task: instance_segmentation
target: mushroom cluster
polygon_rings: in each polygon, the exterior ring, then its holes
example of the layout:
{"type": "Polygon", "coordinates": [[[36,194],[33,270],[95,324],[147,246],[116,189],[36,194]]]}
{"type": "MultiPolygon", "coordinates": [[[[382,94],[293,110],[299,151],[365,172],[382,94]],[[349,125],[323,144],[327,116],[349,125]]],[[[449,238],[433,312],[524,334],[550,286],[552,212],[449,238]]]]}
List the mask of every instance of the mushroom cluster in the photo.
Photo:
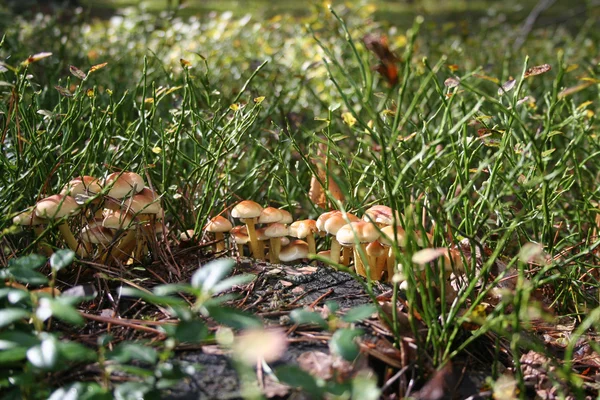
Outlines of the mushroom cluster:
{"type": "MultiPolygon", "coordinates": [[[[160,203],[160,197],[155,191],[145,186],[144,180],[139,174],[132,172],[114,172],[102,180],[89,176],[77,177],[66,184],[59,193],[40,200],[32,207],[22,212],[13,218],[13,224],[32,228],[37,238],[49,227],[57,227],[62,241],[80,257],[101,261],[108,264],[120,263],[141,258],[148,249],[148,244],[156,239],[156,233],[164,230],[162,223],[164,213],[160,203]]],[[[52,253],[52,248],[47,244],[40,244],[40,250],[46,254],[52,253]]]]}
{"type": "MultiPolygon", "coordinates": [[[[250,200],[245,200],[238,203],[231,211],[231,216],[244,224],[234,227],[228,219],[218,216],[209,221],[205,228],[206,232],[214,232],[217,252],[226,251],[224,232],[229,232],[231,244],[235,246],[239,255],[244,255],[244,245],[248,246],[251,256],[262,261],[267,259],[272,263],[286,262],[308,258],[309,254],[318,254],[328,258],[333,265],[339,264],[349,267],[353,260],[353,266],[357,274],[376,280],[386,279],[391,281],[398,269],[394,252],[394,243],[400,251],[405,247],[407,238],[404,230],[400,225],[401,218],[398,213],[394,214],[391,208],[383,205],[376,205],[366,210],[362,219],[350,213],[336,210],[323,213],[315,220],[308,219],[293,221],[290,213],[284,210],[272,207],[263,208],[260,204],[250,200]],[[330,248],[317,253],[316,237],[329,237],[331,244],[330,248]]],[[[460,257],[453,253],[447,253],[453,256],[447,262],[449,268],[456,267],[460,268],[460,257]]],[[[417,241],[418,246],[424,248],[429,247],[432,242],[432,237],[428,234],[417,241]]]]}

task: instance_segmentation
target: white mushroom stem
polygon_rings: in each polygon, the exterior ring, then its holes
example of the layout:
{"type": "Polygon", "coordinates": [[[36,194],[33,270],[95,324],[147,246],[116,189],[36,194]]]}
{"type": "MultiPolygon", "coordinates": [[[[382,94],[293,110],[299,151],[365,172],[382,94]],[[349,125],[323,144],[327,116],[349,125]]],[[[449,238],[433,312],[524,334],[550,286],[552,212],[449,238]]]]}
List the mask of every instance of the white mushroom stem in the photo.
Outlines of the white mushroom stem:
{"type": "Polygon", "coordinates": [[[360,254],[360,248],[364,254],[366,254],[366,244],[362,244],[354,245],[353,244],[354,256],[355,270],[357,274],[362,276],[366,276],[366,272],[364,263],[360,254]]]}
{"type": "Polygon", "coordinates": [[[255,230],[256,218],[246,218],[240,220],[245,223],[247,230],[248,235],[250,239],[250,244],[252,255],[256,258],[260,258],[261,253],[255,230]]]}
{"type": "Polygon", "coordinates": [[[330,259],[332,263],[337,264],[339,263],[340,258],[341,246],[339,242],[337,240],[335,236],[333,236],[332,239],[331,246],[330,259]]]}
{"type": "Polygon", "coordinates": [[[270,238],[270,243],[269,260],[271,263],[276,264],[280,263],[279,255],[281,248],[281,239],[278,237],[274,238],[270,238]]]}
{"type": "Polygon", "coordinates": [[[58,225],[58,229],[66,242],[69,248],[74,251],[78,254],[83,257],[87,257],[88,254],[84,247],[79,245],[79,244],[72,233],[67,223],[63,222],[58,225]]]}

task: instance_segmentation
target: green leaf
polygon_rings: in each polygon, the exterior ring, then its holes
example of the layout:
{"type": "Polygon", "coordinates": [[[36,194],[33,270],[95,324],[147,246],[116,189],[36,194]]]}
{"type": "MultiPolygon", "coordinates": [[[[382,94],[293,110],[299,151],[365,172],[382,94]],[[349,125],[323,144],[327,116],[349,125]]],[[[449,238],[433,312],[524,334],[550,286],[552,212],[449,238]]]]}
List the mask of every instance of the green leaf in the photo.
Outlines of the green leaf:
{"type": "Polygon", "coordinates": [[[122,296],[126,296],[131,297],[140,298],[147,302],[151,304],[157,305],[170,306],[183,306],[187,304],[182,299],[171,297],[172,296],[157,295],[143,291],[133,288],[127,287],[123,287],[120,292],[122,296]]]}
{"type": "Polygon", "coordinates": [[[356,329],[338,329],[333,335],[329,343],[329,346],[332,352],[339,355],[346,360],[351,362],[355,360],[359,353],[359,348],[358,344],[355,340],[355,338],[363,334],[362,330],[356,329]]]}
{"type": "Polygon", "coordinates": [[[300,324],[312,324],[317,325],[324,329],[328,327],[327,321],[319,314],[315,312],[309,311],[305,309],[295,309],[290,313],[290,317],[295,323],[300,324]]]}
{"type": "Polygon", "coordinates": [[[169,295],[176,293],[192,293],[196,291],[188,284],[165,284],[163,285],[158,285],[153,288],[153,293],[158,296],[162,296],[169,295]]]}
{"type": "Polygon", "coordinates": [[[25,310],[17,308],[6,308],[4,309],[0,309],[0,328],[3,328],[19,320],[29,317],[29,312],[25,310]]]}
{"type": "Polygon", "coordinates": [[[195,320],[197,321],[182,321],[178,323],[173,335],[175,339],[181,342],[198,343],[205,339],[208,334],[208,330],[205,324],[201,321],[195,320]]]}
{"type": "Polygon", "coordinates": [[[59,359],[58,340],[54,336],[49,336],[43,340],[40,345],[30,348],[27,352],[27,358],[32,365],[38,368],[46,370],[51,370],[56,366],[59,359]]]}
{"type": "Polygon", "coordinates": [[[73,261],[75,257],[75,253],[69,249],[61,249],[52,254],[50,258],[50,264],[51,268],[55,271],[59,271],[64,268],[70,265],[73,261]]]}
{"type": "Polygon", "coordinates": [[[376,307],[371,304],[365,304],[351,309],[343,316],[342,320],[349,323],[357,322],[365,319],[370,317],[374,313],[376,312],[376,307]]]}
{"type": "Polygon", "coordinates": [[[152,392],[153,390],[152,386],[144,382],[127,382],[116,386],[114,393],[114,399],[119,400],[141,399],[148,400],[158,399],[160,398],[156,392],[152,392]]]}
{"type": "Polygon", "coordinates": [[[39,299],[39,305],[36,311],[36,316],[43,321],[44,321],[53,316],[67,323],[74,325],[82,325],[86,322],[77,310],[70,302],[73,298],[55,298],[45,297],[39,299]]]}
{"type": "Polygon", "coordinates": [[[262,323],[258,318],[251,314],[238,309],[220,306],[210,306],[205,308],[207,308],[210,317],[223,324],[235,329],[239,329],[258,328],[262,327],[262,323]]]}
{"type": "Polygon", "coordinates": [[[150,364],[156,363],[158,356],[157,352],[154,348],[138,344],[125,342],[116,346],[114,350],[107,355],[108,359],[114,360],[120,363],[126,363],[135,360],[146,362],[150,364]]]}
{"type": "Polygon", "coordinates": [[[8,366],[13,365],[17,362],[22,360],[26,358],[27,352],[30,347],[17,347],[9,349],[0,351],[0,366],[8,366]]]}
{"type": "Polygon", "coordinates": [[[9,260],[8,265],[10,269],[14,268],[18,269],[22,268],[27,269],[37,269],[44,265],[46,261],[45,257],[38,254],[31,254],[26,256],[25,256],[14,259],[9,260]]]}
{"type": "Polygon", "coordinates": [[[65,360],[75,362],[95,362],[97,359],[97,355],[95,351],[79,343],[70,341],[61,341],[58,345],[59,350],[61,355],[65,360]]]}
{"type": "Polygon", "coordinates": [[[49,396],[48,400],[110,400],[114,397],[108,390],[104,389],[98,384],[94,382],[75,382],[75,383],[65,386],[56,390],[49,396]]]}
{"type": "Polygon", "coordinates": [[[22,346],[28,348],[39,344],[40,343],[39,339],[35,336],[27,332],[19,330],[10,330],[8,331],[0,332],[0,355],[1,351],[22,346]]]}
{"type": "Polygon", "coordinates": [[[34,270],[22,267],[8,267],[8,273],[17,281],[23,283],[35,285],[45,285],[48,281],[47,277],[43,274],[34,270]]]}
{"type": "Polygon", "coordinates": [[[381,392],[377,384],[376,377],[362,371],[357,374],[357,375],[352,381],[352,400],[376,400],[380,398],[381,392]]]}
{"type": "Polygon", "coordinates": [[[323,394],[314,377],[299,367],[294,365],[286,365],[276,369],[275,374],[280,381],[288,385],[296,388],[300,388],[311,395],[314,399],[319,399],[323,398],[323,394]]]}
{"type": "Polygon", "coordinates": [[[237,275],[223,280],[215,285],[212,290],[212,294],[217,294],[229,289],[235,286],[247,284],[255,279],[255,275],[249,274],[240,274],[242,275],[237,275]]]}
{"type": "Polygon", "coordinates": [[[224,258],[220,258],[212,261],[204,265],[193,274],[191,281],[192,287],[200,289],[205,293],[208,293],[226,276],[230,273],[235,264],[235,263],[232,259],[224,258]]]}

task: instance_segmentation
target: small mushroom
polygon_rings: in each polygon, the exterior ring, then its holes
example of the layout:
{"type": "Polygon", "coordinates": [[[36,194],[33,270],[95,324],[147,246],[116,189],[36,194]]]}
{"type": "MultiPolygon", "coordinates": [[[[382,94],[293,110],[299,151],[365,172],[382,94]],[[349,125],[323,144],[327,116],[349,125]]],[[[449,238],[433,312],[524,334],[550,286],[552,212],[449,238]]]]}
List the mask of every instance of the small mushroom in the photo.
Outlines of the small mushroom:
{"type": "MultiPolygon", "coordinates": [[[[24,227],[31,227],[33,231],[36,238],[39,238],[43,233],[43,225],[47,224],[46,220],[37,216],[35,213],[33,208],[30,208],[13,217],[13,224],[18,225],[24,227]]],[[[45,255],[49,257],[53,252],[52,248],[46,243],[39,242],[39,250],[45,255]]]]}
{"type": "MultiPolygon", "coordinates": [[[[319,231],[325,232],[332,235],[331,251],[330,254],[332,263],[337,264],[340,260],[341,244],[337,241],[336,236],[340,228],[350,222],[359,221],[358,217],[352,214],[335,210],[320,215],[316,221],[316,225],[319,231]]],[[[350,257],[348,252],[342,260],[342,265],[349,265],[349,261],[350,257]]]]}
{"type": "MultiPolygon", "coordinates": [[[[36,216],[50,220],[60,220],[64,217],[76,215],[81,209],[73,197],[56,194],[38,201],[35,207],[35,212],[36,216]]],[[[60,232],[70,249],[85,257],[87,252],[78,243],[65,220],[59,223],[58,228],[60,232]]]]}
{"type": "Polygon", "coordinates": [[[288,227],[286,225],[279,223],[274,223],[265,228],[265,235],[270,238],[270,242],[269,261],[272,263],[280,263],[279,255],[281,248],[281,242],[280,238],[288,235],[289,231],[288,227]]]}
{"type": "Polygon", "coordinates": [[[216,245],[215,250],[218,253],[224,252],[225,248],[224,233],[230,231],[233,227],[230,221],[225,218],[221,216],[216,216],[209,221],[205,228],[207,232],[210,232],[215,234],[216,245]]]}
{"type": "MultiPolygon", "coordinates": [[[[363,221],[356,221],[341,227],[338,231],[336,236],[337,240],[341,245],[353,248],[354,253],[355,267],[357,274],[364,276],[366,276],[366,272],[365,265],[360,255],[361,251],[366,254],[366,244],[377,240],[380,234],[376,226],[369,222],[363,221]]],[[[375,266],[368,265],[369,269],[375,268],[375,266]]]]}
{"type": "Polygon", "coordinates": [[[307,219],[293,222],[289,227],[289,235],[296,238],[301,239],[305,239],[308,244],[310,254],[316,254],[316,245],[314,235],[318,230],[315,220],[307,219]]]}
{"type": "Polygon", "coordinates": [[[232,210],[232,218],[239,218],[244,223],[245,223],[250,240],[252,255],[256,258],[258,258],[260,251],[258,245],[258,241],[256,237],[255,224],[256,226],[257,218],[261,215],[262,207],[257,203],[250,200],[244,200],[237,204],[232,210]]]}
{"type": "Polygon", "coordinates": [[[107,196],[117,199],[122,199],[129,196],[130,197],[138,193],[144,189],[145,183],[143,179],[139,174],[132,172],[116,172],[111,174],[104,180],[103,185],[105,187],[110,187],[109,191],[107,192],[107,196]]]}
{"type": "Polygon", "coordinates": [[[234,226],[230,232],[230,234],[236,244],[239,257],[244,256],[244,252],[243,245],[248,243],[250,240],[249,235],[248,237],[246,226],[234,226]]]}
{"type": "Polygon", "coordinates": [[[281,249],[279,256],[280,261],[285,262],[289,262],[297,260],[304,259],[308,257],[308,244],[301,240],[295,240],[288,245],[281,249]]]}

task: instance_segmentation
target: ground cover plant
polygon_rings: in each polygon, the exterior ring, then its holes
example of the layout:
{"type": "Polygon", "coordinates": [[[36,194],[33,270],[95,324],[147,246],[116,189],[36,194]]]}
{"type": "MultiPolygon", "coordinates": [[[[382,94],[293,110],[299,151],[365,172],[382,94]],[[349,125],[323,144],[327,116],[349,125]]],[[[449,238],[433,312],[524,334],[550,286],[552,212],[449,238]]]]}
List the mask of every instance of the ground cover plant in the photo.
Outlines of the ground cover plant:
{"type": "MultiPolygon", "coordinates": [[[[199,374],[210,374],[211,361],[226,359],[237,398],[288,397],[301,390],[313,398],[439,398],[450,397],[540,398],[597,396],[598,352],[598,173],[598,16],[596,8],[570,27],[555,23],[525,32],[492,12],[481,20],[440,25],[418,16],[408,28],[371,19],[376,9],[369,4],[327,6],[315,2],[308,17],[277,16],[267,20],[222,13],[204,19],[126,9],[105,20],[89,19],[85,9],[63,10],[56,15],[14,16],[4,9],[0,47],[0,216],[2,278],[0,282],[0,388],[11,398],[98,398],[181,397],[192,392],[215,398],[226,387],[226,371],[198,381],[199,374]],[[286,265],[257,259],[257,252],[212,235],[204,228],[217,215],[234,222],[234,206],[246,199],[288,211],[294,221],[317,218],[324,212],[339,210],[362,217],[374,204],[390,207],[393,222],[387,235],[393,262],[385,274],[371,275],[374,264],[361,246],[350,265],[322,254],[286,265]],[[160,231],[139,227],[147,245],[125,246],[125,225],[115,228],[113,239],[85,252],[65,239],[66,224],[79,241],[86,226],[98,220],[107,202],[123,213],[132,211],[133,192],[114,202],[108,175],[120,176],[127,171],[137,172],[162,209],[160,231]],[[96,177],[102,185],[73,197],[81,209],[38,228],[18,226],[12,219],[81,176],[96,177]],[[363,260],[367,269],[352,268],[363,260]]],[[[332,236],[316,236],[316,251],[331,250],[332,236]]],[[[138,209],[132,213],[132,225],[147,223],[138,209]]]]}

